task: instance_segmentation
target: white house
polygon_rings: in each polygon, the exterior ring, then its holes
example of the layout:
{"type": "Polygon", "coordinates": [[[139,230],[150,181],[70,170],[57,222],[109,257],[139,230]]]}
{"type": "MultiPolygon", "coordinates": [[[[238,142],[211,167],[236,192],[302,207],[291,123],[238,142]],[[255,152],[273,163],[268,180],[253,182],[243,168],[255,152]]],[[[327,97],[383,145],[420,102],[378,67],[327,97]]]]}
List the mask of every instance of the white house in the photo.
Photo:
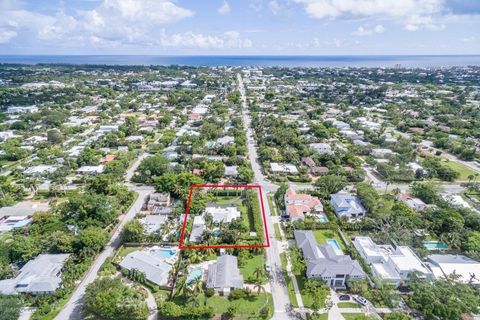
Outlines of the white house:
{"type": "Polygon", "coordinates": [[[407,279],[410,273],[415,272],[418,278],[431,279],[433,275],[425,263],[422,262],[418,256],[414,253],[412,249],[407,246],[377,245],[372,241],[370,237],[358,236],[354,239],[353,243],[356,249],[363,258],[370,264],[373,274],[379,278],[385,280],[395,283],[397,286],[402,281],[407,279]]]}

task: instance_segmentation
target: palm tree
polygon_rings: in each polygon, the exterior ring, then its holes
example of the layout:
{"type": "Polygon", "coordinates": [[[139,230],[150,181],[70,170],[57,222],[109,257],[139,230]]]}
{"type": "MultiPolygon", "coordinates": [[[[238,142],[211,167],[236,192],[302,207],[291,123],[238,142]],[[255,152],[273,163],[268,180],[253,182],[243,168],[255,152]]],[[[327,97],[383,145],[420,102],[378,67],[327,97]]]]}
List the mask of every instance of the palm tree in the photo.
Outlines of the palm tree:
{"type": "Polygon", "coordinates": [[[265,291],[265,289],[262,284],[261,281],[257,281],[259,280],[255,281],[254,285],[254,289],[256,289],[257,293],[258,296],[262,291],[265,291]]]}
{"type": "Polygon", "coordinates": [[[265,273],[264,269],[262,267],[258,267],[254,270],[253,274],[255,275],[257,281],[259,281],[264,277],[265,273]]]}
{"type": "Polygon", "coordinates": [[[187,304],[188,304],[193,307],[198,307],[199,305],[199,300],[197,296],[192,296],[194,295],[190,296],[189,296],[187,300],[187,304]]]}

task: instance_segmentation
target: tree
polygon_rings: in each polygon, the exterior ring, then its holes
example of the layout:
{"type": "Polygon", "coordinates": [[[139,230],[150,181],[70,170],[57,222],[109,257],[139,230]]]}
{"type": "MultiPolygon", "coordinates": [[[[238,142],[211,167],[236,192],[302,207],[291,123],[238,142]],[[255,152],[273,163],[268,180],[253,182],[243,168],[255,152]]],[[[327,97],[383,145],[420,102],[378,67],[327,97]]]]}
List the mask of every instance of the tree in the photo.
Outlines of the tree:
{"type": "Polygon", "coordinates": [[[383,317],[384,320],[410,320],[413,318],[408,315],[398,311],[395,311],[389,314],[385,314],[383,317]]]}
{"type": "Polygon", "coordinates": [[[468,237],[466,247],[468,251],[479,252],[480,252],[480,232],[478,231],[473,231],[468,237]]]}
{"type": "Polygon", "coordinates": [[[107,244],[108,238],[106,231],[98,227],[88,227],[81,231],[74,241],[74,247],[77,252],[84,256],[88,256],[93,255],[99,252],[107,244]]]}
{"type": "Polygon", "coordinates": [[[5,296],[1,295],[0,298],[0,319],[5,320],[16,320],[19,318],[22,305],[21,298],[18,296],[5,296]]]}
{"type": "Polygon", "coordinates": [[[35,237],[23,236],[16,236],[12,242],[9,253],[10,257],[10,260],[14,262],[25,263],[36,256],[41,252],[41,245],[35,237]]]}
{"type": "Polygon", "coordinates": [[[411,186],[412,194],[412,195],[419,198],[428,204],[431,204],[437,201],[439,197],[439,190],[437,186],[431,183],[413,183],[412,188],[411,186]]]}
{"type": "Polygon", "coordinates": [[[347,184],[347,181],[345,177],[336,175],[326,175],[320,177],[314,184],[316,188],[316,192],[321,198],[326,198],[330,195],[338,192],[344,188],[347,184]]]}
{"type": "Polygon", "coordinates": [[[147,319],[149,313],[148,308],[145,302],[145,294],[122,283],[120,279],[104,278],[96,280],[87,286],[84,297],[84,303],[83,308],[87,319],[120,320],[140,320],[147,319]]]}
{"type": "Polygon", "coordinates": [[[452,281],[452,279],[441,279],[433,281],[412,280],[408,283],[414,293],[406,300],[408,305],[412,308],[422,312],[427,320],[439,319],[459,319],[461,314],[468,313],[479,313],[479,308],[480,298],[473,288],[469,285],[452,281]]]}
{"type": "Polygon", "coordinates": [[[142,242],[144,238],[144,227],[142,223],[138,220],[132,220],[128,222],[127,222],[122,230],[121,235],[121,240],[123,243],[132,242],[142,242]]]}
{"type": "Polygon", "coordinates": [[[57,129],[52,129],[47,131],[47,141],[51,144],[60,144],[63,140],[63,136],[61,132],[57,129]]]}

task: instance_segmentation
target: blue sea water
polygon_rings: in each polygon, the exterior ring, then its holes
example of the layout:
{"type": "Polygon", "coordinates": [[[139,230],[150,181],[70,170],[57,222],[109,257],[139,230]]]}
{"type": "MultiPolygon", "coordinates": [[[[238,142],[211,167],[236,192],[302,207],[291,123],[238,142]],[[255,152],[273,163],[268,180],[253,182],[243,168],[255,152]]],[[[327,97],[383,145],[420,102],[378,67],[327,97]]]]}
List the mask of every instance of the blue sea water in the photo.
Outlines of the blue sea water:
{"type": "Polygon", "coordinates": [[[89,64],[112,65],[174,65],[197,66],[253,66],[270,67],[274,66],[285,67],[393,67],[397,65],[414,68],[480,65],[480,55],[373,55],[311,56],[207,56],[166,56],[144,55],[0,55],[0,63],[21,64],[55,63],[68,64],[89,64]]]}

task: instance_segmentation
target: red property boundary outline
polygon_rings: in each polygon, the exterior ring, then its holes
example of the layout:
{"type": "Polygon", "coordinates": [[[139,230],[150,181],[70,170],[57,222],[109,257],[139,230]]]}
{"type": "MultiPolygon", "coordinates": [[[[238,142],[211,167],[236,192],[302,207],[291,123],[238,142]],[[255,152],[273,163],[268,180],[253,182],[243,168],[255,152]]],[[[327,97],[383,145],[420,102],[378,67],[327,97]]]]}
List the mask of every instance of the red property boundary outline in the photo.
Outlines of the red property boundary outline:
{"type": "Polygon", "coordinates": [[[190,186],[189,193],[186,210],[180,237],[179,244],[179,250],[190,249],[218,249],[222,248],[227,249],[235,249],[239,248],[241,249],[264,248],[270,247],[270,244],[264,206],[262,190],[260,185],[234,185],[212,184],[195,184],[190,186]],[[190,206],[192,194],[194,189],[199,189],[202,188],[216,188],[224,189],[228,188],[239,189],[258,189],[260,200],[260,209],[261,207],[263,225],[265,233],[266,243],[260,244],[232,245],[193,245],[187,246],[183,244],[184,240],[185,232],[190,206]]]}

